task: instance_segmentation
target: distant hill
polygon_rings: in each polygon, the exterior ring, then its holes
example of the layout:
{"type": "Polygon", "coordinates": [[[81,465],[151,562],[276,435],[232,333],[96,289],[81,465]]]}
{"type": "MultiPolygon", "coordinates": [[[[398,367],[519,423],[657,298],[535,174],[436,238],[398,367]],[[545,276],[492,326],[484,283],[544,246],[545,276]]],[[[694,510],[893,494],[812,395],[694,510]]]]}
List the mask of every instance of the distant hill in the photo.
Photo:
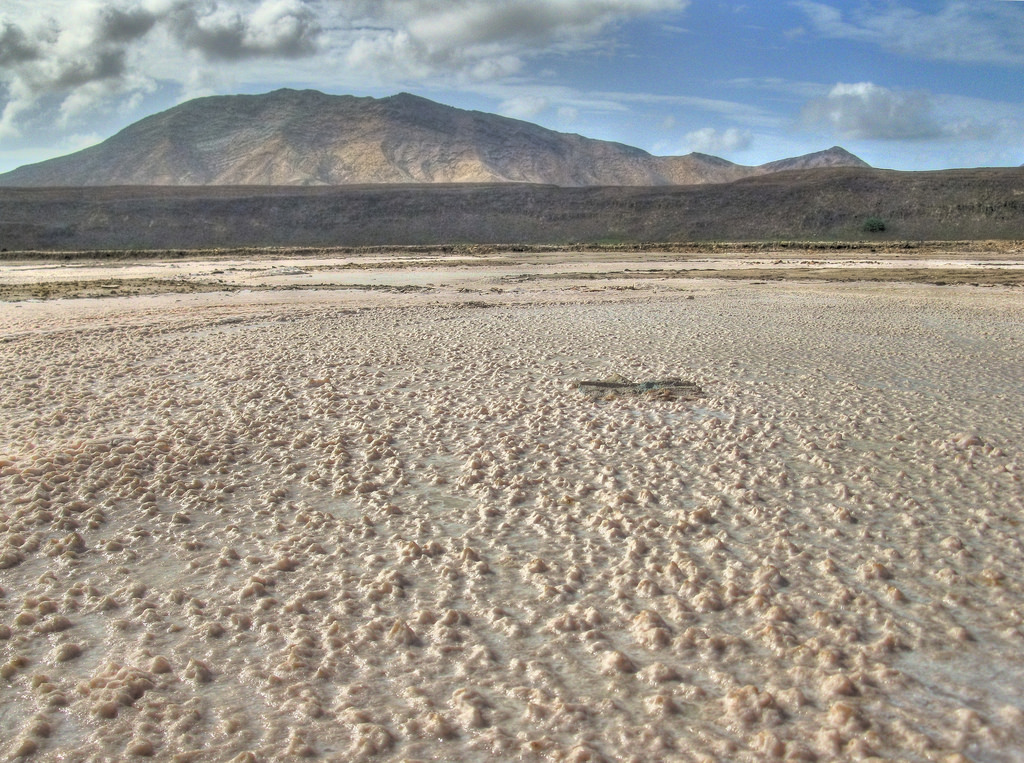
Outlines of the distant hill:
{"type": "Polygon", "coordinates": [[[765,174],[784,171],[810,169],[825,167],[865,167],[869,166],[859,158],[842,148],[837,146],[827,150],[793,158],[779,160],[765,164],[759,167],[765,174]]]}
{"type": "Polygon", "coordinates": [[[261,95],[217,96],[192,100],[133,124],[96,146],[0,175],[0,187],[148,185],[179,186],[234,185],[286,186],[433,183],[528,183],[564,186],[651,186],[719,183],[786,170],[841,166],[868,167],[862,160],[839,148],[750,168],[700,153],[659,158],[635,147],[545,129],[532,123],[481,112],[458,109],[405,93],[382,99],[327,95],[316,91],[284,90],[261,95]]]}
{"type": "Polygon", "coordinates": [[[561,187],[529,184],[430,184],[312,187],[206,187],[0,188],[0,249],[86,250],[91,249],[178,249],[243,246],[382,246],[454,244],[569,244],[576,242],[847,240],[891,240],[1024,239],[1024,169],[1008,168],[915,172],[842,167],[779,172],[722,184],[650,187],[561,187]],[[877,218],[885,223],[885,232],[865,232],[865,221],[877,218]]]}

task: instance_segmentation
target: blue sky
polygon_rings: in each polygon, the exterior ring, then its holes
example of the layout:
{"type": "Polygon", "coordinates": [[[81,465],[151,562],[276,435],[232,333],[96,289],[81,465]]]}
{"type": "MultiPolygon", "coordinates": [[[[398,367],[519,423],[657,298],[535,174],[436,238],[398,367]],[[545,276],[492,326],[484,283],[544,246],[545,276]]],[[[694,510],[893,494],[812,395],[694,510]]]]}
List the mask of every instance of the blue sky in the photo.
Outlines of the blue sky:
{"type": "Polygon", "coordinates": [[[841,145],[877,167],[917,170],[975,166],[1016,166],[1024,163],[1024,0],[790,0],[750,2],[723,0],[121,0],[5,0],[0,7],[0,172],[94,144],[143,116],[203,95],[264,92],[281,87],[314,88],[330,93],[382,96],[405,90],[455,106],[506,114],[554,129],[632,144],[657,154],[711,153],[744,164],[756,164],[841,145]]]}

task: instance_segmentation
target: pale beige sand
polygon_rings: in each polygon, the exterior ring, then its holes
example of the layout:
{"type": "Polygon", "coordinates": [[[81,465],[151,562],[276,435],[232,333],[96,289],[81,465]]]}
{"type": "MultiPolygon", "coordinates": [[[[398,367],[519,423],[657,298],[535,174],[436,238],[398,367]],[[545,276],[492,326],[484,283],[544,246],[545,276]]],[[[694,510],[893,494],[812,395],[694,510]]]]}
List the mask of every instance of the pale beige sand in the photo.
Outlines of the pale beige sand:
{"type": "Polygon", "coordinates": [[[263,292],[0,304],[0,754],[42,760],[116,760],[138,755],[177,760],[271,760],[302,756],[341,760],[801,760],[1014,761],[1024,759],[1024,455],[1024,302],[1020,289],[846,284],[610,283],[590,292],[551,280],[466,295],[455,282],[423,292],[263,292]],[[697,381],[708,394],[698,402],[628,396],[596,401],[571,383],[617,373],[639,380],[674,376],[697,381]]]}
{"type": "Polygon", "coordinates": [[[500,250],[455,255],[436,252],[353,253],[327,251],[300,255],[286,250],[255,253],[244,259],[236,254],[210,254],[202,258],[123,256],[97,259],[84,253],[67,260],[0,260],[0,301],[248,290],[275,291],[301,289],[424,290],[441,287],[458,288],[466,292],[497,291],[538,281],[552,281],[581,288],[612,280],[625,287],[655,280],[666,286],[696,278],[913,282],[983,286],[1024,286],[1024,256],[1016,244],[994,242],[991,250],[933,244],[907,251],[876,251],[866,244],[850,251],[806,250],[692,252],[540,251],[520,252],[500,250]]]}

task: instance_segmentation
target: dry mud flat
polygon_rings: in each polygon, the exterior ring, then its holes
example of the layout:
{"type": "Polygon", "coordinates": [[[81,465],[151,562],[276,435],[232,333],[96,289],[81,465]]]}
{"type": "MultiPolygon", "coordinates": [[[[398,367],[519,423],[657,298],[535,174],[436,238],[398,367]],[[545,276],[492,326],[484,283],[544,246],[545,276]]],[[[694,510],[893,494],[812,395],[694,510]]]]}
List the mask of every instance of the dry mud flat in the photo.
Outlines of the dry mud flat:
{"type": "Polygon", "coordinates": [[[461,302],[459,294],[308,293],[147,297],[0,306],[0,496],[0,755],[33,760],[268,760],[305,757],[342,760],[793,760],[1024,761],[1024,458],[1019,451],[1024,424],[1024,306],[1018,289],[886,285],[728,285],[701,280],[685,294],[638,290],[584,294],[549,283],[533,294],[461,302]],[[632,380],[683,379],[697,383],[704,397],[582,393],[573,383],[619,374],[632,380]]]}
{"type": "Polygon", "coordinates": [[[62,253],[18,252],[0,254],[0,302],[221,292],[353,289],[384,291],[409,291],[445,287],[489,293],[504,290],[504,286],[544,282],[545,291],[573,284],[580,288],[606,288],[614,278],[628,286],[651,288],[651,280],[667,287],[706,278],[737,281],[779,281],[877,282],[1016,287],[1024,286],[1024,242],[904,242],[898,246],[826,243],[787,246],[782,244],[656,245],[647,250],[525,248],[521,251],[489,246],[410,248],[404,250],[298,249],[62,253]]]}

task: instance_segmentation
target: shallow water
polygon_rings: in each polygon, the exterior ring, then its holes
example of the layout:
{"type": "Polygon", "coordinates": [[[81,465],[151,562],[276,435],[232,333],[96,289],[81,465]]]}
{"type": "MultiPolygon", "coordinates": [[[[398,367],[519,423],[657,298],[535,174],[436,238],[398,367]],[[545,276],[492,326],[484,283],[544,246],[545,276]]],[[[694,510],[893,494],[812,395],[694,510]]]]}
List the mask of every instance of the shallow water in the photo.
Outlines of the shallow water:
{"type": "Polygon", "coordinates": [[[0,490],[4,496],[0,529],[0,734],[10,754],[35,750],[36,759],[103,760],[131,755],[273,759],[288,755],[345,759],[836,760],[874,756],[911,761],[1024,759],[1022,479],[1024,305],[1018,291],[852,286],[692,287],[695,299],[651,292],[584,295],[551,285],[542,297],[468,309],[432,296],[314,295],[276,299],[125,300],[117,310],[89,302],[3,311],[0,490]],[[698,402],[626,395],[598,401],[573,389],[573,382],[618,373],[631,379],[690,378],[707,392],[698,402]]]}

